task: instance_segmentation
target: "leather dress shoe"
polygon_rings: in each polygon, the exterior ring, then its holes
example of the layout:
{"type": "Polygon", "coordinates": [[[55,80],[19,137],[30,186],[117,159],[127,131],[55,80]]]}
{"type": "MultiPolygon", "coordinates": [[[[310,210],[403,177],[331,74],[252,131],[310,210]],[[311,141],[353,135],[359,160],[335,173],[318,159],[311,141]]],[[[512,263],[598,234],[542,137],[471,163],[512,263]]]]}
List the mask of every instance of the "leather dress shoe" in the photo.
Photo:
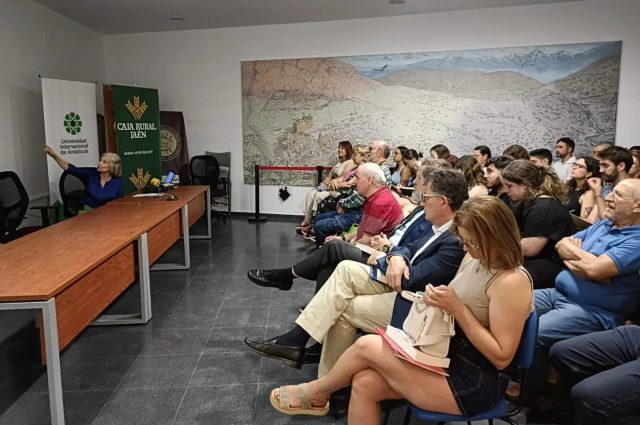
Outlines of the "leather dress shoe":
{"type": "Polygon", "coordinates": [[[272,280],[271,275],[271,271],[262,269],[252,269],[247,272],[247,276],[250,281],[259,286],[264,287],[270,287],[275,288],[286,291],[290,290],[292,286],[293,282],[291,281],[287,282],[283,282],[272,280]]]}
{"type": "Polygon", "coordinates": [[[310,350],[311,347],[307,347],[305,350],[303,358],[303,363],[306,364],[318,364],[320,361],[321,356],[321,352],[318,352],[310,350]]]}
{"type": "Polygon", "coordinates": [[[303,362],[305,352],[305,348],[279,345],[276,344],[276,338],[264,341],[255,341],[249,338],[245,338],[243,342],[251,349],[257,353],[266,357],[278,359],[287,365],[299,369],[303,362]]]}

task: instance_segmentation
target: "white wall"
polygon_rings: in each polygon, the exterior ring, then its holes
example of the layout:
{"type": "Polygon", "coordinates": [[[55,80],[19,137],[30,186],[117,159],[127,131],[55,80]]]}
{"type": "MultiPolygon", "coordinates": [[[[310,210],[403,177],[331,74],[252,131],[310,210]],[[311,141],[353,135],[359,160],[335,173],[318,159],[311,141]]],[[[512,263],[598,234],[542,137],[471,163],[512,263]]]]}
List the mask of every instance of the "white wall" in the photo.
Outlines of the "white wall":
{"type": "Polygon", "coordinates": [[[86,81],[104,81],[104,53],[102,36],[30,0],[1,0],[0,8],[0,170],[13,170],[19,175],[31,199],[48,193],[47,167],[42,148],[45,142],[40,76],[86,81]]]}
{"type": "MultiPolygon", "coordinates": [[[[534,6],[503,8],[374,19],[191,31],[105,36],[105,59],[107,80],[114,83],[135,84],[159,89],[161,109],[184,111],[190,155],[200,154],[207,150],[219,151],[232,150],[233,211],[253,211],[253,186],[242,184],[242,131],[240,62],[244,60],[392,53],[571,43],[612,40],[623,40],[623,47],[617,137],[617,143],[626,146],[640,143],[636,137],[640,120],[640,80],[637,73],[640,68],[640,3],[636,0],[596,0],[534,6]]],[[[276,187],[261,187],[261,210],[270,213],[297,214],[299,203],[308,189],[293,187],[293,196],[285,203],[278,201],[276,187]]]]}

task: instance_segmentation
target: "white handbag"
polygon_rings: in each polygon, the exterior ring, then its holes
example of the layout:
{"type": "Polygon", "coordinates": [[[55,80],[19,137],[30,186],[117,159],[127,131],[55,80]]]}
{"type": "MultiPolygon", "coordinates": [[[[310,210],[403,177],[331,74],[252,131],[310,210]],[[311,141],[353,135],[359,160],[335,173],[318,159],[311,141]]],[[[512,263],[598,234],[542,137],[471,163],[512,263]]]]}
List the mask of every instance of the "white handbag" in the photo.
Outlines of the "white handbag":
{"type": "Polygon", "coordinates": [[[425,304],[423,300],[414,297],[412,306],[408,315],[403,324],[403,329],[411,341],[413,346],[415,346],[425,353],[437,357],[446,358],[448,354],[450,338],[455,334],[455,321],[453,316],[439,308],[425,304]]]}

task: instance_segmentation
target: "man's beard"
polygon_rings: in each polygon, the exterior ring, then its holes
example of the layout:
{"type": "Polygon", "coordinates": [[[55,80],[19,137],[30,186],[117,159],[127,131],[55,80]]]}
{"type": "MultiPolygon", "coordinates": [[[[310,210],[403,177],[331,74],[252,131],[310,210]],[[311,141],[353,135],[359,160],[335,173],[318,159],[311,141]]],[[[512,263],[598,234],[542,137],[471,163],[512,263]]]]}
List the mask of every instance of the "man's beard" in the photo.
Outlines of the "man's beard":
{"type": "Polygon", "coordinates": [[[606,182],[611,183],[615,182],[618,178],[619,176],[619,172],[616,170],[614,174],[608,175],[609,174],[604,174],[602,175],[602,179],[606,182]]]}

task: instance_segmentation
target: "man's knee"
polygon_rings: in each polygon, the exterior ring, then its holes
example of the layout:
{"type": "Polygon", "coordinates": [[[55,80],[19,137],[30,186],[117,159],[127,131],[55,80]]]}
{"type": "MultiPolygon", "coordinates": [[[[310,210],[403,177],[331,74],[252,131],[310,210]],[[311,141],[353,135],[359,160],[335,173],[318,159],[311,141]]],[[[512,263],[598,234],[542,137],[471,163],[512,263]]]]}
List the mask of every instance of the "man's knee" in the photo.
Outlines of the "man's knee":
{"type": "Polygon", "coordinates": [[[571,391],[571,396],[576,408],[589,423],[598,423],[611,416],[611,407],[605,400],[603,396],[595,386],[591,385],[590,380],[587,378],[574,386],[571,391]]]}

